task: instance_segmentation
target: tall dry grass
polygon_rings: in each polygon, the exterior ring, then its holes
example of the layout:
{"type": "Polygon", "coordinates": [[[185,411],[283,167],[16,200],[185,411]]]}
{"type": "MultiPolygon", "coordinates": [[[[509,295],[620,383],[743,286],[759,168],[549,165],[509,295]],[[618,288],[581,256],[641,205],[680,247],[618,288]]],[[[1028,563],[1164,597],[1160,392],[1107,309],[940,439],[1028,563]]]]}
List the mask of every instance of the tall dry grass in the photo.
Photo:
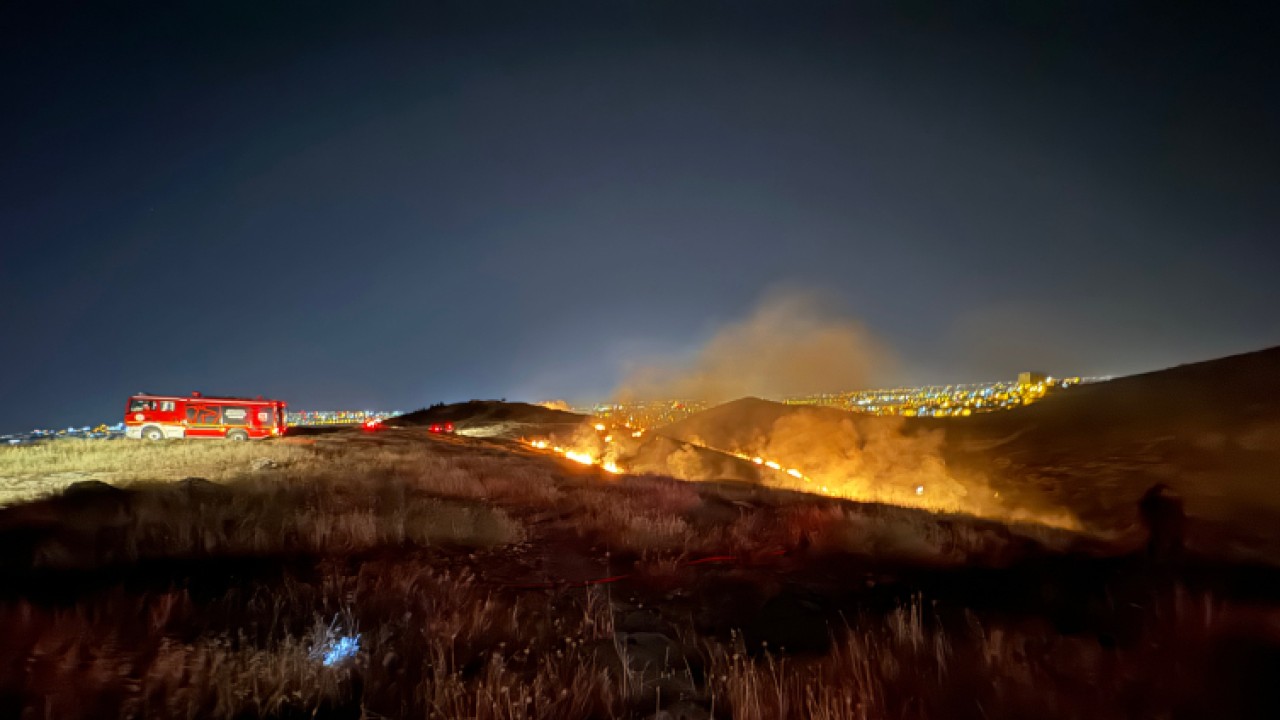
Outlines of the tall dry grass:
{"type": "Polygon", "coordinates": [[[116,590],[57,610],[23,601],[0,603],[0,617],[9,637],[0,647],[0,694],[18,702],[12,709],[37,717],[422,717],[495,720],[653,717],[665,709],[685,716],[751,720],[988,717],[1101,718],[1168,715],[1185,700],[1188,679],[1207,671],[1206,640],[1216,628],[1206,597],[1187,597],[1179,611],[1158,621],[1161,644],[1139,643],[1121,651],[1108,650],[1090,638],[1063,637],[1038,624],[979,621],[975,616],[946,626],[930,606],[917,598],[883,615],[863,614],[833,628],[832,649],[823,656],[793,656],[772,647],[749,647],[741,634],[700,639],[687,624],[675,623],[665,661],[636,656],[617,620],[635,609],[603,587],[524,594],[497,593],[472,572],[441,571],[389,561],[373,563],[351,574],[332,569],[318,579],[288,579],[272,589],[241,587],[209,600],[178,589],[133,596],[116,590]],[[334,641],[359,635],[359,650],[329,667],[319,659],[334,641]]]}
{"type": "MultiPolygon", "coordinates": [[[[101,451],[71,443],[8,462],[36,474],[105,467],[125,493],[98,492],[79,505],[33,504],[0,510],[0,529],[45,532],[29,560],[39,568],[99,569],[153,559],[190,560],[179,577],[149,584],[75,590],[71,600],[53,604],[11,594],[0,602],[0,713],[38,717],[269,717],[606,718],[671,716],[756,718],[1113,717],[1165,714],[1177,699],[1176,681],[1204,664],[1194,638],[1208,633],[1213,617],[1194,599],[1143,631],[1159,642],[1110,651],[1091,638],[1064,637],[1042,622],[966,616],[962,623],[918,599],[881,613],[859,613],[833,628],[831,650],[822,656],[792,656],[777,648],[747,645],[746,634],[699,636],[694,620],[700,600],[684,585],[689,560],[705,553],[744,556],[775,549],[835,556],[928,566],[1006,562],[1020,551],[1019,538],[990,523],[764,491],[749,494],[657,477],[616,477],[496,445],[423,440],[390,432],[385,436],[320,437],[313,445],[206,443],[123,444],[101,451]],[[671,610],[644,608],[645,600],[614,594],[614,586],[543,586],[556,562],[584,573],[575,580],[646,568],[665,573],[671,610]],[[314,555],[296,575],[284,562],[266,575],[209,576],[205,559],[314,555]],[[318,660],[335,641],[360,635],[358,653],[331,667],[318,660]],[[632,567],[596,566],[600,553],[640,557],[632,567]],[[622,620],[649,612],[659,630],[635,631],[622,620]],[[199,474],[217,483],[172,481],[199,474]]],[[[786,581],[766,567],[755,581],[774,590],[786,581]]],[[[754,577],[745,565],[734,577],[754,577]]]]}

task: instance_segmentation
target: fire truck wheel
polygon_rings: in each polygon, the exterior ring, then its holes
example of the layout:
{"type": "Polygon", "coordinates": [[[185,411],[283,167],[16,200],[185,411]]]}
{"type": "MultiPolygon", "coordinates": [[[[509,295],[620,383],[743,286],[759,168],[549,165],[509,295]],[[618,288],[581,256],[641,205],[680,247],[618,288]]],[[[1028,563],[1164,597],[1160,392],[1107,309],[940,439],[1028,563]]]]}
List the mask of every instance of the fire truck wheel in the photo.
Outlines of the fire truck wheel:
{"type": "Polygon", "coordinates": [[[141,434],[144,439],[152,441],[164,440],[164,433],[160,428],[152,426],[143,429],[141,434]]]}
{"type": "Polygon", "coordinates": [[[228,432],[227,436],[226,436],[228,440],[237,441],[246,441],[248,437],[246,432],[237,430],[228,432]]]}

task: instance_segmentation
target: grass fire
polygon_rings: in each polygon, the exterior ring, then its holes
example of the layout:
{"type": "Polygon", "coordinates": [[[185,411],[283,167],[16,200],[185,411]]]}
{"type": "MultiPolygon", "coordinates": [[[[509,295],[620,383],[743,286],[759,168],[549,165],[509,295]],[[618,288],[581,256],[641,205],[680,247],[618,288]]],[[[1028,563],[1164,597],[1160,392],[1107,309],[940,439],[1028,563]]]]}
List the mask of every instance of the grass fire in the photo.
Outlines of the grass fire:
{"type": "Polygon", "coordinates": [[[280,3],[218,2],[4,2],[0,15],[4,126],[0,199],[0,720],[1071,720],[1280,718],[1280,141],[1280,13],[1275,2],[852,2],[825,0],[610,0],[280,3]]]}
{"type": "Polygon", "coordinates": [[[815,718],[1237,715],[1265,709],[1280,650],[1272,619],[1280,605],[1280,539],[1268,524],[1231,521],[1280,510],[1260,479],[1274,464],[1275,409],[1261,406],[1225,421],[1197,404],[1203,387],[1217,398],[1249,397],[1280,375],[1280,353],[1270,351],[1099,384],[1005,413],[943,421],[877,417],[749,399],[725,403],[667,425],[641,428],[563,410],[498,401],[439,406],[367,426],[311,428],[256,442],[60,440],[1,450],[0,567],[3,571],[0,697],[14,716],[84,717],[815,718]],[[1233,493],[1218,495],[1186,472],[1188,456],[1233,493]],[[1159,413],[1123,415],[1116,408],[1161,403],[1159,413]]]}

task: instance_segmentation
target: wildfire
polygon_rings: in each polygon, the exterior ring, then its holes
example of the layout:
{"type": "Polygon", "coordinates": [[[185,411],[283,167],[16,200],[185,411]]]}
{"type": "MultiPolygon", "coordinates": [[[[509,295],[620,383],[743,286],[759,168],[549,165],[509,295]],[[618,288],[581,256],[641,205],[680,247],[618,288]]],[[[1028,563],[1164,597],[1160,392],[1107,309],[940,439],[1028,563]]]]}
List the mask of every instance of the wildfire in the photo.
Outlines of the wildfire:
{"type": "MultiPolygon", "coordinates": [[[[525,439],[525,443],[534,449],[548,451],[579,464],[598,467],[607,472],[614,474],[620,474],[625,472],[614,460],[607,457],[610,453],[599,454],[599,444],[587,443],[588,447],[565,447],[551,444],[547,439],[525,439]]],[[[855,497],[842,489],[819,483],[800,469],[766,457],[748,455],[738,452],[731,452],[734,456],[787,477],[784,482],[795,480],[803,482],[812,491],[831,496],[844,496],[855,497]]],[[[598,433],[597,438],[606,445],[613,443],[614,437],[608,427],[603,424],[596,424],[591,427],[598,433]]],[[[925,489],[924,484],[918,484],[912,488],[915,496],[923,496],[925,489]]],[[[632,431],[632,437],[640,437],[644,431],[632,431]]]]}
{"type": "MultiPolygon", "coordinates": [[[[921,474],[903,488],[898,475],[881,483],[877,477],[852,476],[841,468],[817,467],[818,475],[813,476],[787,462],[763,456],[720,449],[725,453],[751,463],[760,468],[760,479],[768,485],[863,502],[875,502],[928,509],[937,512],[975,512],[1000,518],[1007,514],[1001,508],[987,509],[969,503],[947,484],[945,476],[938,484],[921,481],[937,479],[938,475],[921,474]]],[[[553,453],[579,464],[597,467],[611,474],[622,474],[626,472],[615,460],[620,440],[630,433],[631,438],[639,438],[648,434],[646,430],[626,424],[585,424],[569,446],[554,445],[547,439],[525,439],[521,441],[533,449],[553,453]]],[[[1045,516],[1037,513],[1033,520],[1052,527],[1078,529],[1078,522],[1071,517],[1045,516]]],[[[1031,515],[1015,515],[1015,519],[1026,522],[1031,515]]]]}
{"type": "Polygon", "coordinates": [[[524,441],[531,447],[538,450],[548,450],[567,459],[581,464],[599,467],[607,472],[614,474],[620,474],[624,472],[613,460],[607,460],[594,456],[588,451],[573,449],[551,444],[546,440],[538,439],[524,441]]]}
{"type": "Polygon", "coordinates": [[[594,464],[595,460],[590,455],[585,453],[581,453],[571,450],[566,450],[562,452],[566,458],[582,464],[589,465],[594,464]]]}
{"type": "MultiPolygon", "coordinates": [[[[730,453],[743,460],[748,460],[756,465],[766,467],[772,470],[784,473],[793,478],[801,480],[807,483],[812,483],[811,478],[797,468],[791,468],[785,467],[782,463],[764,458],[759,456],[750,456],[740,453],[730,453]]],[[[829,494],[829,490],[823,485],[822,491],[829,494]]]]}
{"type": "MultiPolygon", "coordinates": [[[[533,449],[553,453],[571,461],[584,465],[597,467],[611,474],[621,474],[625,472],[610,456],[612,452],[601,451],[601,447],[613,444],[615,440],[612,429],[601,423],[587,426],[597,432],[595,441],[582,440],[573,447],[554,445],[547,439],[526,439],[522,441],[533,449]]],[[[787,478],[780,478],[782,484],[800,480],[810,491],[832,496],[860,498],[843,488],[829,486],[817,481],[800,469],[770,458],[749,455],[738,452],[730,452],[734,456],[787,478]]],[[[923,483],[912,486],[913,494],[918,497],[925,495],[925,487],[923,483]]],[[[643,434],[642,430],[631,431],[631,437],[639,437],[643,434]]]]}
{"type": "MultiPolygon", "coordinates": [[[[949,505],[945,495],[939,495],[924,482],[917,481],[910,486],[908,497],[879,495],[865,492],[858,483],[825,484],[838,479],[824,475],[816,478],[795,467],[790,467],[785,463],[759,456],[730,451],[731,455],[750,462],[759,467],[787,476],[776,481],[766,478],[766,482],[783,486],[797,487],[791,479],[803,481],[805,490],[833,497],[838,497],[861,501],[872,501],[939,510],[955,510],[954,505],[949,505]]],[[[1044,524],[1057,527],[1075,528],[1074,520],[1050,517],[1038,518],[1044,524]]]]}

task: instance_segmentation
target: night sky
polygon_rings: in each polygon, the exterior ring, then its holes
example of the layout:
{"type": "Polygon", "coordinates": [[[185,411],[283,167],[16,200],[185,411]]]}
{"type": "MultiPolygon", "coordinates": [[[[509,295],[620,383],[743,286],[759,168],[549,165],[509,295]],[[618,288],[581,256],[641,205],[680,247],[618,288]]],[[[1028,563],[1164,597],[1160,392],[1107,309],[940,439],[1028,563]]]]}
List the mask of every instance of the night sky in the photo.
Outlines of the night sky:
{"type": "Polygon", "coordinates": [[[979,13],[924,1],[901,4],[647,2],[415,4],[410,12],[366,2],[284,4],[263,2],[13,3],[0,8],[0,144],[0,432],[119,420],[131,392],[265,394],[302,408],[417,408],[437,401],[605,397],[629,368],[652,357],[686,354],[778,287],[818,288],[898,353],[904,381],[995,380],[1032,367],[1062,374],[1126,374],[1280,343],[1280,68],[1272,3],[1000,2],[979,13]]]}

